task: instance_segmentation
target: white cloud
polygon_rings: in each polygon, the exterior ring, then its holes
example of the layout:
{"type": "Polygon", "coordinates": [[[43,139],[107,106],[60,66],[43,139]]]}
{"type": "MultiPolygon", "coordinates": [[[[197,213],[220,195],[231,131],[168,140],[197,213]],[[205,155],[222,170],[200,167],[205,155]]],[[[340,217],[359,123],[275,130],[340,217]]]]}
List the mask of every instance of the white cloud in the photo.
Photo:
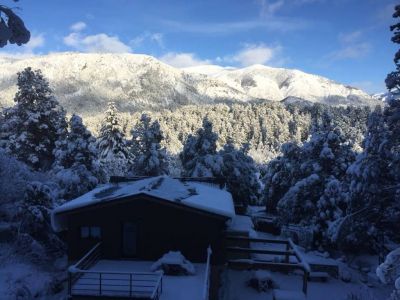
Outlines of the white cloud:
{"type": "Polygon", "coordinates": [[[364,43],[357,43],[346,46],[336,51],[332,52],[329,56],[332,60],[357,59],[362,58],[369,54],[372,48],[370,44],[366,42],[362,42],[364,43]]]}
{"type": "Polygon", "coordinates": [[[367,93],[374,94],[381,93],[386,91],[386,87],[384,82],[383,80],[379,82],[366,81],[352,82],[350,85],[358,88],[367,92],[367,93]]]}
{"type": "Polygon", "coordinates": [[[358,30],[352,32],[339,34],[338,40],[341,45],[339,49],[332,52],[327,55],[326,58],[331,61],[340,60],[353,59],[357,59],[362,58],[368,55],[371,51],[372,47],[370,43],[362,40],[363,32],[358,30]]]}
{"type": "Polygon", "coordinates": [[[355,31],[347,33],[340,33],[338,38],[340,43],[344,44],[347,44],[355,42],[359,40],[362,34],[363,33],[359,30],[357,31],[355,31]]]}
{"type": "Polygon", "coordinates": [[[280,54],[282,49],[280,46],[271,47],[261,43],[259,44],[247,44],[239,51],[236,54],[227,56],[220,60],[224,61],[228,63],[233,63],[238,64],[244,67],[256,64],[262,64],[279,65],[283,64],[284,59],[280,58],[280,54]]]}
{"type": "Polygon", "coordinates": [[[24,58],[31,57],[36,55],[37,48],[44,46],[45,42],[44,33],[39,33],[41,34],[32,34],[30,39],[28,43],[21,46],[11,45],[7,45],[7,49],[12,48],[16,49],[12,51],[7,50],[5,51],[1,51],[0,54],[1,57],[24,58]]]}
{"type": "Polygon", "coordinates": [[[147,32],[147,31],[143,33],[131,40],[129,43],[133,48],[137,48],[143,45],[143,43],[147,40],[148,40],[157,44],[159,47],[164,48],[163,34],[161,33],[155,33],[147,32]]]}
{"type": "Polygon", "coordinates": [[[197,23],[183,22],[171,20],[165,20],[161,21],[162,25],[169,30],[177,32],[185,32],[210,35],[211,34],[226,35],[258,29],[264,29],[270,31],[284,32],[291,31],[296,31],[304,29],[310,26],[310,22],[306,20],[272,17],[267,20],[258,19],[254,20],[214,23],[209,22],[205,23],[197,23]]]}
{"type": "Polygon", "coordinates": [[[88,35],[86,36],[78,32],[73,32],[63,38],[63,40],[65,45],[69,46],[77,50],[85,52],[115,53],[124,53],[132,51],[131,47],[125,44],[116,36],[110,36],[104,33],[97,34],[93,35],[88,35]]]}
{"type": "Polygon", "coordinates": [[[273,1],[269,0],[259,0],[257,1],[260,6],[260,16],[263,17],[267,17],[269,18],[276,14],[278,11],[287,8],[291,8],[297,6],[305,5],[317,2],[322,2],[326,0],[277,0],[273,1]]]}
{"type": "Polygon", "coordinates": [[[162,61],[172,66],[179,68],[191,67],[194,66],[211,64],[213,62],[210,60],[197,58],[195,54],[193,53],[183,53],[169,52],[159,58],[162,61]]]}
{"type": "Polygon", "coordinates": [[[28,43],[21,48],[28,50],[26,51],[31,52],[32,52],[37,48],[38,48],[42,47],[45,43],[44,35],[42,34],[33,34],[30,39],[28,43]]]}
{"type": "Polygon", "coordinates": [[[78,32],[81,31],[87,27],[86,23],[82,22],[82,21],[75,23],[70,26],[70,30],[74,32],[78,32]]]}

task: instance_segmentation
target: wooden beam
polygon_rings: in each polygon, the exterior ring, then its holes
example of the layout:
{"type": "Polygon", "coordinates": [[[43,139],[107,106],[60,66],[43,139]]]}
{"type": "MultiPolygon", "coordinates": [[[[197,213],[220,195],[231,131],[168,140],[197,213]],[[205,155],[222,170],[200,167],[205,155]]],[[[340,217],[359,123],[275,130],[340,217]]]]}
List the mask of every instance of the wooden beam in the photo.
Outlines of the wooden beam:
{"type": "Polygon", "coordinates": [[[239,247],[228,247],[226,248],[227,252],[245,253],[250,254],[254,253],[255,254],[265,254],[288,256],[287,255],[293,256],[295,255],[293,251],[275,250],[256,249],[239,247]]]}
{"type": "Polygon", "coordinates": [[[289,243],[288,240],[278,240],[270,239],[252,238],[242,237],[230,236],[226,236],[226,239],[229,240],[247,241],[250,242],[268,243],[275,244],[285,244],[285,245],[289,243]]]}

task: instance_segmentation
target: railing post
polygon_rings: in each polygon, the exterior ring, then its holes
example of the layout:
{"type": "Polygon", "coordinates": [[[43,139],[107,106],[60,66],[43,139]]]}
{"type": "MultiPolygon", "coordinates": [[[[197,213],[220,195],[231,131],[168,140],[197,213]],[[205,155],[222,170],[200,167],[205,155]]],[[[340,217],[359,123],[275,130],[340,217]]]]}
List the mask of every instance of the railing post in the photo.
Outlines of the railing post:
{"type": "Polygon", "coordinates": [[[71,272],[68,272],[68,296],[72,296],[72,276],[71,272]]]}
{"type": "Polygon", "coordinates": [[[290,246],[288,241],[286,244],[286,250],[285,259],[285,263],[289,263],[289,253],[288,253],[290,249],[290,246]]]}
{"type": "Polygon", "coordinates": [[[102,274],[100,271],[99,276],[99,295],[102,295],[102,274]]]}
{"type": "Polygon", "coordinates": [[[129,296],[132,297],[132,273],[130,273],[129,276],[129,296]]]}
{"type": "Polygon", "coordinates": [[[307,295],[308,283],[308,271],[304,270],[303,283],[303,292],[306,296],[307,295]]]}

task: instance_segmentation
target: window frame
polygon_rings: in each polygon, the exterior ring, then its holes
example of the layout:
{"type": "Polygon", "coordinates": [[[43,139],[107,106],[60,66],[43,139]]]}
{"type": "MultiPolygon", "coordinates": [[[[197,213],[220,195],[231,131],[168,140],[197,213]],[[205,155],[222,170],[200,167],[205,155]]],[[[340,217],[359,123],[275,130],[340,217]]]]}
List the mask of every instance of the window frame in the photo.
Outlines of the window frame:
{"type": "Polygon", "coordinates": [[[101,226],[95,225],[85,225],[79,227],[79,236],[81,240],[101,240],[102,238],[102,230],[101,226]]]}

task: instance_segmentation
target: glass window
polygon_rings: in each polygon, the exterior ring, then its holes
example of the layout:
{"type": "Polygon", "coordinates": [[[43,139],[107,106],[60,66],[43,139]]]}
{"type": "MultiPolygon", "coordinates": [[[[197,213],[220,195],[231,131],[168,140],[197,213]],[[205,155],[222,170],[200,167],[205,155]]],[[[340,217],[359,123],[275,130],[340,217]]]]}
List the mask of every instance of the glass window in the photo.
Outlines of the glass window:
{"type": "Polygon", "coordinates": [[[80,230],[80,232],[81,238],[86,239],[90,238],[95,239],[100,239],[101,237],[101,228],[98,226],[82,226],[80,230]]]}
{"type": "Polygon", "coordinates": [[[94,227],[90,227],[90,236],[93,238],[97,238],[97,239],[101,238],[101,231],[100,227],[96,226],[92,226],[94,227]]]}
{"type": "Polygon", "coordinates": [[[81,228],[81,238],[88,238],[89,236],[89,227],[85,226],[84,226],[82,227],[81,228]]]}

